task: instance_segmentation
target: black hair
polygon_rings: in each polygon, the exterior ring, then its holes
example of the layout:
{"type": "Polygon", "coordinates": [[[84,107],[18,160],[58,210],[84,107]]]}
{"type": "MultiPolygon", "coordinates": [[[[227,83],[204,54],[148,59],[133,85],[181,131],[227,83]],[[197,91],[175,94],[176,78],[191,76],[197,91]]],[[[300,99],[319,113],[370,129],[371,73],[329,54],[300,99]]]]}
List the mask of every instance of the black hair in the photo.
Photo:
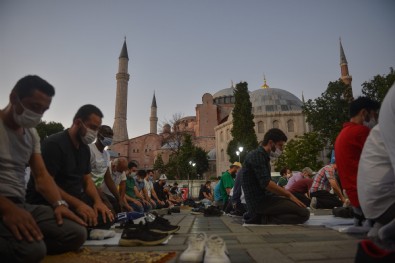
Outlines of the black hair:
{"type": "Polygon", "coordinates": [[[206,181],[205,185],[210,184],[211,184],[211,181],[206,181]]]}
{"type": "Polygon", "coordinates": [[[350,118],[355,117],[362,109],[366,109],[369,113],[373,110],[378,110],[380,107],[380,103],[367,97],[361,97],[363,96],[359,97],[355,100],[351,102],[349,108],[349,112],[350,118]]]}
{"type": "Polygon", "coordinates": [[[145,170],[138,170],[136,174],[136,175],[141,177],[145,177],[147,173],[146,172],[145,170]]]}
{"type": "Polygon", "coordinates": [[[73,119],[74,122],[76,119],[80,119],[83,121],[87,121],[92,113],[100,117],[101,118],[103,118],[103,115],[100,109],[95,106],[90,104],[86,104],[79,108],[73,119]]]}
{"type": "Polygon", "coordinates": [[[264,146],[268,144],[269,140],[271,140],[275,143],[282,141],[286,142],[287,141],[287,137],[283,131],[277,128],[271,128],[273,129],[269,129],[264,136],[264,138],[262,142],[262,146],[263,144],[264,146]]]}
{"type": "Polygon", "coordinates": [[[128,164],[128,168],[130,169],[134,167],[137,167],[137,164],[132,161],[131,160],[128,164]]]}
{"type": "Polygon", "coordinates": [[[280,175],[282,176],[286,174],[288,169],[290,168],[285,167],[280,170],[280,175]]]}
{"type": "Polygon", "coordinates": [[[43,79],[38,76],[34,75],[29,75],[22,78],[17,82],[12,90],[14,92],[18,95],[19,99],[23,99],[23,98],[32,96],[34,90],[38,90],[43,93],[52,98],[55,94],[55,90],[53,86],[43,79]]]}
{"type": "Polygon", "coordinates": [[[113,134],[113,131],[111,127],[106,125],[101,125],[99,128],[98,133],[101,134],[103,133],[108,134],[113,134]]]}

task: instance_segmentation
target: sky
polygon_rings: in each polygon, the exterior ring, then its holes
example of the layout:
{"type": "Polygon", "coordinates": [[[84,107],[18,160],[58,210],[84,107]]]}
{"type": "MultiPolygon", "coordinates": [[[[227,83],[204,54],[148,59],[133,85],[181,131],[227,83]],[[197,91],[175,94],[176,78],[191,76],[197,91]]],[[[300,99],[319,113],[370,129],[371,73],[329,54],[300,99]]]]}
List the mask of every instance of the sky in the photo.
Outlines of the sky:
{"type": "Polygon", "coordinates": [[[115,76],[118,69],[118,58],[126,36],[129,58],[129,74],[127,118],[128,132],[130,138],[148,133],[151,101],[155,91],[158,110],[159,125],[172,120],[175,113],[184,116],[195,115],[195,105],[201,103],[203,94],[217,92],[241,81],[247,81],[250,92],[262,86],[264,73],[269,87],[284,89],[301,98],[303,92],[305,99],[315,99],[325,91],[330,81],[336,81],[340,76],[339,36],[341,38],[353,83],[354,96],[361,95],[361,84],[372,79],[376,75],[386,75],[395,64],[395,0],[278,0],[268,1],[202,0],[198,1],[176,0],[141,1],[79,0],[0,0],[0,109],[8,104],[10,91],[20,78],[30,74],[39,75],[55,87],[56,93],[50,108],[45,114],[43,120],[61,122],[66,128],[71,126],[73,117],[79,107],[85,104],[95,104],[104,113],[103,124],[113,126],[115,107],[116,81],[115,76]]]}

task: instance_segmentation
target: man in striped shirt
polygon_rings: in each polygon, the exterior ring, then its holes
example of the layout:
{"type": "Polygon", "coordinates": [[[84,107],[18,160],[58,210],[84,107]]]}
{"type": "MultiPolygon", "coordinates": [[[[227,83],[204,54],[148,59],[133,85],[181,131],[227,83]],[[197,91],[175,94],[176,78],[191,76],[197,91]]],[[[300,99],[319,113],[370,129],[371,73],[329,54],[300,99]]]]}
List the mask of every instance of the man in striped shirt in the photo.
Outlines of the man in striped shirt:
{"type": "Polygon", "coordinates": [[[310,195],[312,199],[310,206],[312,208],[331,209],[335,207],[343,206],[345,199],[343,195],[335,177],[335,172],[337,168],[335,163],[324,166],[319,171],[314,177],[312,185],[310,189],[310,195]],[[333,189],[334,194],[330,193],[331,189],[333,189]]]}

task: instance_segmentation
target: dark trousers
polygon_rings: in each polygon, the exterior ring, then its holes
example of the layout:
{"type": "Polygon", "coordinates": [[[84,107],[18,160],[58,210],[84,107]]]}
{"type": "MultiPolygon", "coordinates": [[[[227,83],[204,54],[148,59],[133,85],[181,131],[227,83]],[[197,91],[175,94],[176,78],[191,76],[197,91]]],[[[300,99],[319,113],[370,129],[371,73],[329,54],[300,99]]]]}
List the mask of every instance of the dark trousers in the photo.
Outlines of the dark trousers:
{"type": "Polygon", "coordinates": [[[316,208],[319,209],[333,209],[334,207],[338,207],[343,206],[343,204],[337,196],[338,195],[336,195],[324,190],[320,190],[310,194],[311,198],[316,196],[317,202],[316,208]]]}
{"type": "Polygon", "coordinates": [[[302,202],[307,206],[305,207],[309,207],[310,205],[311,199],[310,199],[304,194],[303,193],[293,192],[292,194],[302,202]]]}
{"type": "Polygon", "coordinates": [[[257,214],[260,219],[262,224],[301,224],[308,220],[310,216],[310,212],[306,208],[298,206],[298,205],[289,199],[277,196],[271,196],[265,198],[264,202],[257,207],[256,211],[252,211],[252,214],[257,214]]]}
{"type": "Polygon", "coordinates": [[[44,240],[29,242],[25,240],[20,241],[16,240],[14,236],[0,218],[0,262],[39,262],[44,258],[46,254],[58,254],[79,249],[80,247],[85,241],[87,237],[87,233],[86,228],[66,218],[63,218],[63,223],[60,227],[56,222],[53,209],[48,206],[40,205],[18,204],[18,207],[30,212],[44,236],[44,240]]]}

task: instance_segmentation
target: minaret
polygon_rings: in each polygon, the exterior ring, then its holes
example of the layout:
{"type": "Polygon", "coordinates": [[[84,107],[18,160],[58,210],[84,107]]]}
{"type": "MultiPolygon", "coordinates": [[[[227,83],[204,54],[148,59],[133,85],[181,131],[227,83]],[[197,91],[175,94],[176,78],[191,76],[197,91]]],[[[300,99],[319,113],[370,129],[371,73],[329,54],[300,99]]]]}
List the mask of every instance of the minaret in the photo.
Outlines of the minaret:
{"type": "Polygon", "coordinates": [[[339,37],[340,47],[340,59],[341,75],[341,79],[343,82],[345,84],[350,87],[344,92],[344,96],[348,101],[352,101],[353,100],[352,83],[352,76],[349,75],[348,64],[342,45],[341,40],[339,37]]]}
{"type": "Polygon", "coordinates": [[[123,45],[119,58],[119,62],[118,73],[116,74],[117,86],[116,96],[115,111],[115,115],[113,129],[114,134],[113,139],[113,144],[122,141],[128,140],[127,123],[126,125],[127,113],[127,106],[128,84],[129,79],[128,68],[128,61],[129,61],[126,42],[126,36],[123,45]]]}
{"type": "Polygon", "coordinates": [[[154,93],[151,106],[150,124],[150,133],[158,134],[157,133],[157,124],[158,120],[157,115],[157,105],[156,101],[155,92],[154,93]]]}

